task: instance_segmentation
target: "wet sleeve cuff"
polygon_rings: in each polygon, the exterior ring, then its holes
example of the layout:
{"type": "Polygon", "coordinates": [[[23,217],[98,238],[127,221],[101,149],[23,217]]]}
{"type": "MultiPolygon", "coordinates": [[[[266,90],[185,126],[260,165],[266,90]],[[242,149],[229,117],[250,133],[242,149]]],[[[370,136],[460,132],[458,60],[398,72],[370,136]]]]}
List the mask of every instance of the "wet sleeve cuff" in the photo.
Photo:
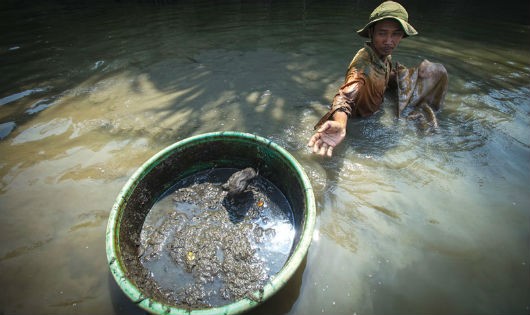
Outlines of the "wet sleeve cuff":
{"type": "Polygon", "coordinates": [[[314,130],[316,130],[322,126],[325,122],[331,119],[334,114],[338,111],[343,112],[347,114],[348,118],[351,117],[351,107],[345,106],[335,106],[337,107],[332,107],[319,121],[314,127],[314,130]]]}

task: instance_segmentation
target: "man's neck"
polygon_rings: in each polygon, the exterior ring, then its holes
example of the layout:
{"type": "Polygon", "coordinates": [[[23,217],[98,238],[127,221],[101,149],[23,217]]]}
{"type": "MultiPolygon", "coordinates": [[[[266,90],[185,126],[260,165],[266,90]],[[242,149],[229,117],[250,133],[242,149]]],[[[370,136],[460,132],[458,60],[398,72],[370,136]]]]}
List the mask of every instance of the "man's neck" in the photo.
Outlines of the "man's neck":
{"type": "Polygon", "coordinates": [[[376,56],[382,61],[383,61],[389,56],[387,55],[379,55],[377,52],[377,51],[371,42],[366,43],[368,44],[373,51],[376,56]]]}

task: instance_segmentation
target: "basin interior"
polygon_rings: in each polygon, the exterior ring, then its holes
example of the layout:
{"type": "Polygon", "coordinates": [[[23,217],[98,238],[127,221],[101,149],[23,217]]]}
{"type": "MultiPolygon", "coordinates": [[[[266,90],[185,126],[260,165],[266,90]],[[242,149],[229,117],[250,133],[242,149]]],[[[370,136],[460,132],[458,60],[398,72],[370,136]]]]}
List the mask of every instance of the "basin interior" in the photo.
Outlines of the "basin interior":
{"type": "MultiPolygon", "coordinates": [[[[282,192],[290,206],[292,213],[292,223],[294,227],[294,235],[293,244],[289,256],[295,252],[304,229],[307,215],[307,192],[296,165],[272,143],[265,141],[258,141],[250,137],[241,137],[221,134],[216,136],[197,138],[192,141],[184,141],[162,152],[144,165],[130,189],[123,194],[121,214],[118,219],[117,230],[119,253],[118,257],[127,277],[150,299],[167,304],[172,304],[163,292],[156,290],[151,278],[142,264],[138,255],[138,250],[142,228],[148,214],[156,202],[172,187],[179,181],[194,174],[208,170],[225,168],[242,169],[248,167],[252,167],[258,171],[260,176],[271,182],[282,192]]],[[[173,305],[177,307],[190,307],[181,305],[173,305]]],[[[255,293],[258,298],[261,294],[255,293]]],[[[286,264],[290,264],[288,258],[286,264]]]]}

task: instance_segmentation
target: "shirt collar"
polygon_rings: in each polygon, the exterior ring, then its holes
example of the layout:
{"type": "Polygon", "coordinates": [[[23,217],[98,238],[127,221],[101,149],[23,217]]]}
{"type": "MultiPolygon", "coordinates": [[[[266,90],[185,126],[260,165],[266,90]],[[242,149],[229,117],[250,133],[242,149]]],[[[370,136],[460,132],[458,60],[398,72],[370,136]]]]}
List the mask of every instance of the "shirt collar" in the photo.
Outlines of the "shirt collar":
{"type": "Polygon", "coordinates": [[[369,42],[365,42],[365,47],[370,57],[371,61],[374,65],[376,65],[382,69],[386,69],[386,63],[390,61],[391,60],[391,56],[386,56],[384,60],[381,60],[369,44],[369,42]]]}

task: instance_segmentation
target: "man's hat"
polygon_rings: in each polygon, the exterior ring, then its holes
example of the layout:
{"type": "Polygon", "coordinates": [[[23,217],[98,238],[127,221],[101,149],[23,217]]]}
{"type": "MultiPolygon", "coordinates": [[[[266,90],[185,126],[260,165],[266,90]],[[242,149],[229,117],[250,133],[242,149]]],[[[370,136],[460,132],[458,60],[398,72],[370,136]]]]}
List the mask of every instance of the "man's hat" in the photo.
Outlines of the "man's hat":
{"type": "Polygon", "coordinates": [[[380,5],[370,14],[369,22],[360,30],[356,32],[363,37],[369,37],[369,30],[370,26],[379,21],[385,19],[393,19],[399,22],[402,27],[404,31],[404,37],[412,36],[418,34],[414,27],[408,23],[408,14],[404,7],[398,3],[393,1],[385,1],[380,5]]]}

